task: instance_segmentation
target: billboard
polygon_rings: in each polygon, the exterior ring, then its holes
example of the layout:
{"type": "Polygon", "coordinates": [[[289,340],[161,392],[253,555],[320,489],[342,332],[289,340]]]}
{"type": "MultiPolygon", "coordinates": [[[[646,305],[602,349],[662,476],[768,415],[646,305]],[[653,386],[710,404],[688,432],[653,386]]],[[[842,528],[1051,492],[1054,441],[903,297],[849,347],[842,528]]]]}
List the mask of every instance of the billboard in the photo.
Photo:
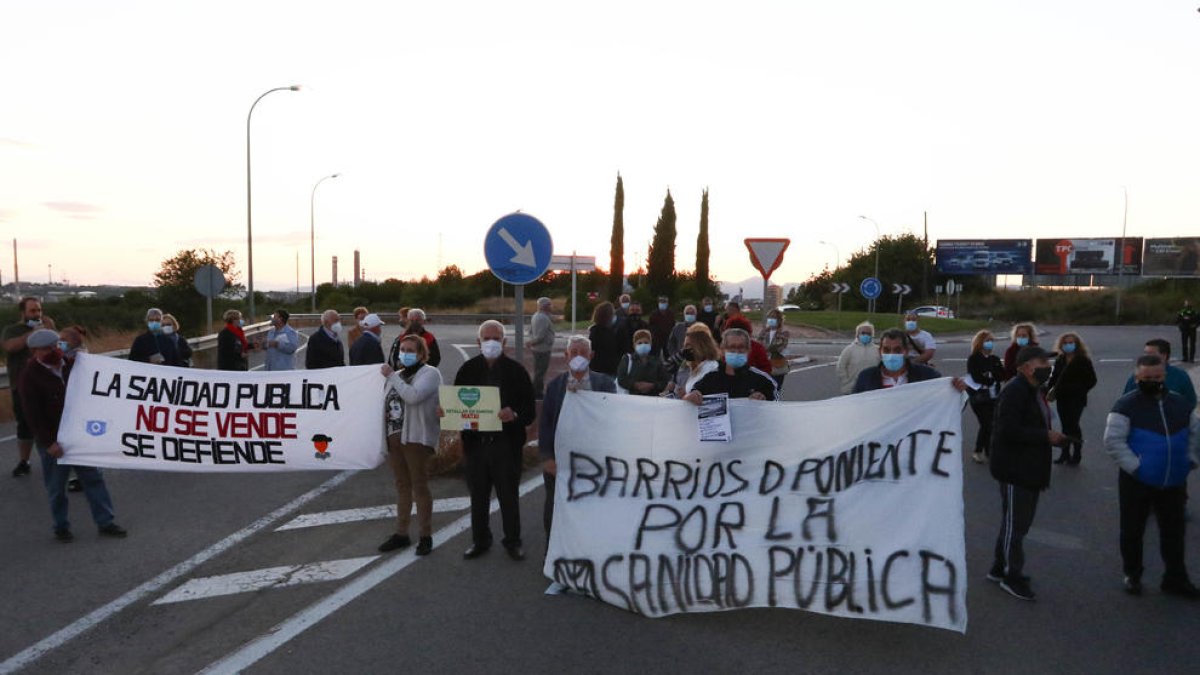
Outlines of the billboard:
{"type": "MultiPolygon", "coordinates": [[[[1035,272],[1039,275],[1086,275],[1090,274],[1109,275],[1118,273],[1117,250],[1121,238],[1089,239],[1052,238],[1037,240],[1035,255],[1035,272]]],[[[1120,274],[1139,275],[1143,240],[1139,237],[1126,237],[1123,242],[1120,274]]]]}
{"type": "Polygon", "coordinates": [[[1033,247],[1033,240],[1005,239],[991,239],[987,240],[937,240],[936,251],[936,268],[939,273],[953,275],[994,274],[1027,275],[1032,273],[1033,269],[1031,254],[1033,247]]]}
{"type": "Polygon", "coordinates": [[[1148,276],[1181,277],[1196,277],[1200,275],[1200,237],[1184,237],[1180,238],[1153,238],[1145,240],[1143,257],[1142,274],[1148,276]]]}

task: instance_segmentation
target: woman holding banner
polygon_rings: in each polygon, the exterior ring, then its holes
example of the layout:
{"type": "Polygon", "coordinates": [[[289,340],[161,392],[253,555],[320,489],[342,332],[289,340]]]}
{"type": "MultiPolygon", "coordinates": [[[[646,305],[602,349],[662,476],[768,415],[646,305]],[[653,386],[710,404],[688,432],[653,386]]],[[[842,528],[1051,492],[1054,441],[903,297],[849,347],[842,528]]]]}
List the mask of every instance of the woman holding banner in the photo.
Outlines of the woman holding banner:
{"type": "Polygon", "coordinates": [[[429,351],[424,339],[413,333],[400,339],[398,359],[399,371],[386,364],[381,367],[381,373],[387,378],[386,405],[386,424],[388,459],[394,475],[397,494],[397,531],[377,548],[382,553],[404,548],[412,544],[408,533],[414,500],[416,504],[419,539],[415,554],[426,555],[432,551],[432,497],[428,485],[427,460],[436,452],[440,431],[438,412],[438,391],[443,382],[439,369],[428,365],[429,351]]]}
{"type": "Polygon", "coordinates": [[[677,398],[683,398],[699,379],[718,368],[721,355],[708,326],[702,323],[694,323],[686,332],[680,354],[682,361],[673,381],[667,387],[667,393],[677,398]]]}

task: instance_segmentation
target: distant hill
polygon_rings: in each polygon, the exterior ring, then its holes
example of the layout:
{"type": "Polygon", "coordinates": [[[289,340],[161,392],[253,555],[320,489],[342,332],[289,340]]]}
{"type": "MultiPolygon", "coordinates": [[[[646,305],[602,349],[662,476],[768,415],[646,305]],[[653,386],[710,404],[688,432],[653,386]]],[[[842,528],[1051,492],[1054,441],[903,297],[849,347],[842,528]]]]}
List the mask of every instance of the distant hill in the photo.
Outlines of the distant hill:
{"type": "MultiPolygon", "coordinates": [[[[745,299],[762,299],[763,284],[761,277],[756,276],[739,281],[719,281],[718,284],[722,293],[732,298],[741,293],[745,299]]],[[[778,280],[771,282],[782,286],[784,298],[793,289],[799,286],[799,283],[789,282],[780,283],[778,280]]]]}

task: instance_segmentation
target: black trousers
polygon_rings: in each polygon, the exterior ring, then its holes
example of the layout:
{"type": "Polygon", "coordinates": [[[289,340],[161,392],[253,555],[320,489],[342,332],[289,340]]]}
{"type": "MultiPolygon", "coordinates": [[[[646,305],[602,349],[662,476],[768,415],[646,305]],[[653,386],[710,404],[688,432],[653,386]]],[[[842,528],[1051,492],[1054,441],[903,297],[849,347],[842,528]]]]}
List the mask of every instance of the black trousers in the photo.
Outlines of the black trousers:
{"type": "Polygon", "coordinates": [[[553,517],[555,493],[556,481],[556,477],[543,471],[543,479],[545,491],[545,499],[543,509],[543,519],[546,538],[546,544],[548,548],[553,517]]]}
{"type": "Polygon", "coordinates": [[[1159,530],[1160,552],[1165,568],[1164,581],[1182,581],[1188,579],[1184,561],[1185,516],[1186,494],[1185,485],[1163,488],[1147,485],[1121,470],[1119,478],[1120,530],[1120,546],[1123,562],[1124,573],[1131,578],[1140,579],[1143,571],[1143,539],[1147,520],[1152,511],[1155,515],[1159,530]]]}
{"type": "Polygon", "coordinates": [[[1080,453],[1082,446],[1082,430],[1080,422],[1083,413],[1086,406],[1085,399],[1074,397],[1067,397],[1057,399],[1056,404],[1061,423],[1062,433],[1081,440],[1068,446],[1063,451],[1073,448],[1076,456],[1080,453]]]}
{"type": "Polygon", "coordinates": [[[1017,579],[1022,575],[1024,563],[1023,540],[1033,522],[1040,492],[1005,483],[1000,483],[1002,514],[1001,526],[995,547],[993,570],[998,571],[1007,579],[1017,579]]]}
{"type": "Polygon", "coordinates": [[[521,546],[521,539],[518,490],[522,464],[520,447],[514,449],[502,433],[480,434],[479,440],[464,448],[466,478],[471,500],[472,541],[478,546],[486,547],[491,545],[493,539],[490,527],[490,504],[493,488],[500,507],[504,535],[502,542],[505,547],[521,546]]]}
{"type": "Polygon", "coordinates": [[[988,455],[990,451],[990,441],[992,433],[995,403],[992,398],[979,398],[972,396],[969,400],[971,408],[977,418],[979,426],[974,449],[988,455]]]}
{"type": "Polygon", "coordinates": [[[1195,355],[1196,329],[1190,330],[1180,330],[1183,356],[1182,360],[1186,362],[1193,362],[1195,355]]]}

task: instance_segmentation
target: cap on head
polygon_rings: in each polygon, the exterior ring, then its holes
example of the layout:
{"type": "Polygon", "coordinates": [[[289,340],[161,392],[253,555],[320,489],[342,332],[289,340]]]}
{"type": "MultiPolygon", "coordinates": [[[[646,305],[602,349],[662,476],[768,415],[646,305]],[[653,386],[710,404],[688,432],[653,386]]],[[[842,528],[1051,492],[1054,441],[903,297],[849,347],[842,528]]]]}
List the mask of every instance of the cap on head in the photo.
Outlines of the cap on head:
{"type": "Polygon", "coordinates": [[[27,339],[27,346],[32,349],[52,347],[57,344],[59,337],[55,331],[47,329],[39,329],[32,332],[27,339]]]}
{"type": "Polygon", "coordinates": [[[1016,359],[1016,365],[1020,366],[1030,361],[1042,358],[1049,358],[1054,356],[1054,354],[1037,345],[1030,345],[1020,349],[1017,354],[1016,359]]]}
{"type": "Polygon", "coordinates": [[[372,329],[384,325],[384,323],[377,313],[369,313],[362,319],[361,324],[364,329],[372,329]]]}

